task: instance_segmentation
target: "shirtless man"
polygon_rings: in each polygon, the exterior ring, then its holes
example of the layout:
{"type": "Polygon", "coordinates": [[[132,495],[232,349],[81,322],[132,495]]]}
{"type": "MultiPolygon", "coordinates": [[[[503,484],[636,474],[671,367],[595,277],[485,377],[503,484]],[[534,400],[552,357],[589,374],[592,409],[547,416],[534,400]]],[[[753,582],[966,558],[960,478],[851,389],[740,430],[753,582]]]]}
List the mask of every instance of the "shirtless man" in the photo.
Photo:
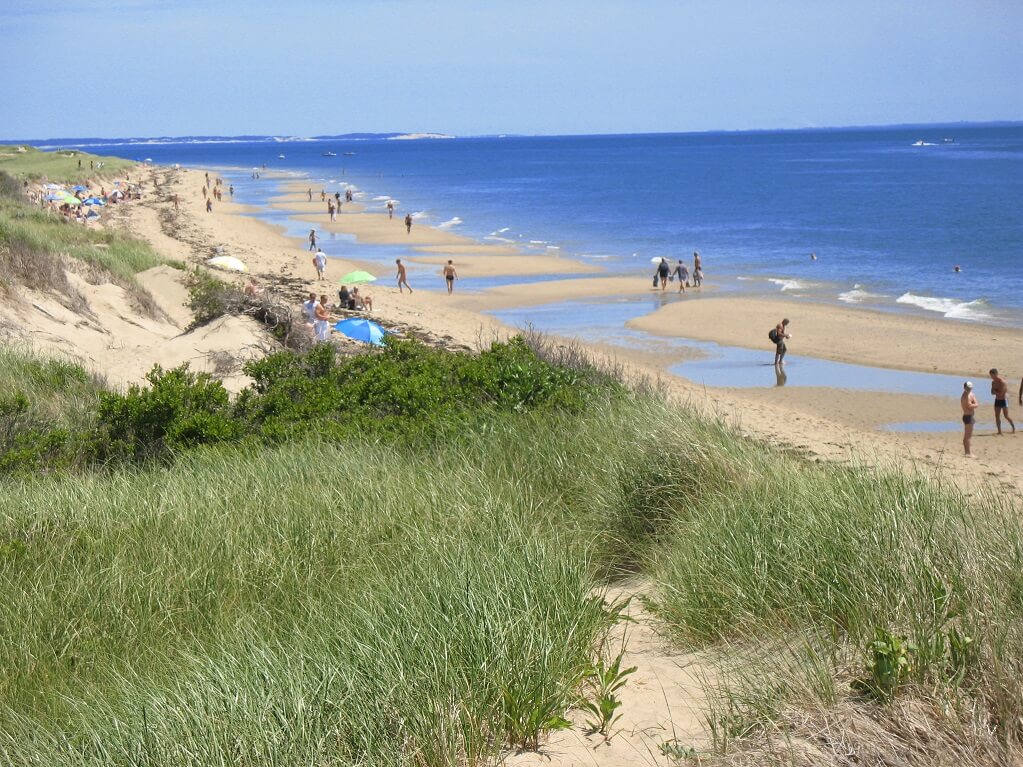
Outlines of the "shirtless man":
{"type": "Polygon", "coordinates": [[[963,441],[965,456],[969,458],[975,458],[971,451],[971,441],[974,425],[974,414],[979,405],[973,390],[973,383],[967,380],[964,384],[964,388],[960,401],[963,414],[962,419],[964,426],[964,436],[963,441]]]}
{"type": "Polygon", "coordinates": [[[410,294],[413,292],[412,289],[407,281],[406,268],[401,262],[400,258],[396,260],[397,270],[396,275],[399,292],[403,292],[403,286],[409,289],[410,294]]]}
{"type": "Polygon", "coordinates": [[[317,249],[317,245],[316,234],[315,229],[312,229],[309,234],[308,238],[309,242],[309,251],[314,251],[317,249]]]}
{"type": "Polygon", "coordinates": [[[394,207],[394,202],[391,200],[389,200],[386,205],[389,220],[393,219],[394,207]]]}
{"type": "Polygon", "coordinates": [[[404,222],[406,227],[407,234],[410,234],[412,226],[413,220],[411,213],[410,213],[405,216],[404,222]]]}
{"type": "Polygon", "coordinates": [[[792,337],[787,331],[787,327],[789,323],[789,319],[785,318],[776,327],[776,351],[774,365],[777,367],[784,365],[784,359],[787,349],[785,341],[792,337]]]}
{"type": "Polygon", "coordinates": [[[443,273],[446,282],[448,295],[452,294],[454,281],[457,279],[457,274],[452,260],[448,260],[446,265],[444,266],[443,273]]]}
{"type": "Polygon", "coordinates": [[[703,278],[702,265],[702,259],[698,252],[694,251],[693,286],[694,287],[701,287],[703,278]]]}
{"type": "Polygon", "coordinates": [[[1007,382],[998,372],[997,368],[993,368],[988,372],[992,380],[991,392],[994,397],[994,412],[997,431],[997,435],[1002,435],[1001,420],[1002,413],[1012,428],[1012,433],[1015,433],[1015,425],[1009,415],[1008,408],[1008,387],[1007,382]]]}

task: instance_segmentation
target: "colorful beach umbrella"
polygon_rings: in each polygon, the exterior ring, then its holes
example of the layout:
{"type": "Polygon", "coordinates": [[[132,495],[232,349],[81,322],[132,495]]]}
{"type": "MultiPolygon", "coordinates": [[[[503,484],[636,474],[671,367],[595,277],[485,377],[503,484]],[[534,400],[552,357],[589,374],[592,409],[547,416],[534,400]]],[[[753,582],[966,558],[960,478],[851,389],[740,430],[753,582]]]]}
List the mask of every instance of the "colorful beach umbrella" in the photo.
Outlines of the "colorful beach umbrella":
{"type": "Polygon", "coordinates": [[[95,205],[102,206],[106,203],[101,199],[97,197],[93,196],[86,199],[82,201],[83,204],[88,205],[95,205]]]}
{"type": "Polygon", "coordinates": [[[207,260],[207,264],[213,267],[229,271],[247,273],[249,270],[246,264],[237,258],[229,256],[217,256],[207,260]]]}
{"type": "Polygon", "coordinates": [[[387,332],[379,324],[365,319],[352,318],[340,321],[335,324],[334,328],[348,337],[362,342],[377,345],[383,345],[383,338],[387,332]]]}
{"type": "Polygon", "coordinates": [[[64,203],[71,205],[80,205],[82,201],[78,198],[72,195],[67,194],[61,198],[64,203]]]}
{"type": "Polygon", "coordinates": [[[374,282],[377,278],[368,272],[361,270],[356,270],[343,275],[339,280],[339,284],[345,285],[348,284],[357,284],[361,283],[374,282]]]}

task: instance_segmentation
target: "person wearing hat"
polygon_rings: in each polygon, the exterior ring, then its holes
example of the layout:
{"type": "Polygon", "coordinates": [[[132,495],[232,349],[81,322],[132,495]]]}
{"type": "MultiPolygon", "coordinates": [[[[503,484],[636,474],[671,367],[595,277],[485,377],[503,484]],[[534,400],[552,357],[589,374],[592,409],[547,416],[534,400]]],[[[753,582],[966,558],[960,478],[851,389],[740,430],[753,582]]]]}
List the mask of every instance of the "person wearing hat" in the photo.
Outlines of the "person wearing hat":
{"type": "Polygon", "coordinates": [[[960,402],[963,414],[962,419],[964,426],[964,436],[963,441],[965,456],[971,458],[975,458],[971,451],[971,441],[974,425],[974,414],[979,405],[973,390],[973,383],[967,380],[964,384],[960,402]]]}

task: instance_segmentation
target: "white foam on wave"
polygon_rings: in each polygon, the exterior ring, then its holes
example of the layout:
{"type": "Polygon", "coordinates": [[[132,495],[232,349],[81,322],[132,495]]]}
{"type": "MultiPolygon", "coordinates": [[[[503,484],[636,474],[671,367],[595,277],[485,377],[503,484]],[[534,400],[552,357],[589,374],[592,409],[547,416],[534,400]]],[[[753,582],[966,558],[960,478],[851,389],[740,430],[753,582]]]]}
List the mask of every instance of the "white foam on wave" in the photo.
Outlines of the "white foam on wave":
{"type": "Polygon", "coordinates": [[[382,195],[372,197],[373,201],[385,202],[390,199],[388,196],[382,195]]]}
{"type": "Polygon", "coordinates": [[[810,287],[810,283],[803,282],[799,280],[794,279],[772,278],[768,278],[768,282],[778,285],[783,292],[800,290],[804,290],[810,287]]]}
{"type": "Polygon", "coordinates": [[[856,283],[851,290],[840,293],[838,299],[846,303],[859,303],[883,299],[889,297],[882,294],[874,293],[864,290],[862,285],[856,283]]]}
{"type": "Polygon", "coordinates": [[[548,250],[561,250],[560,246],[552,245],[547,245],[546,248],[548,250]]]}
{"type": "Polygon", "coordinates": [[[463,223],[462,219],[456,215],[455,217],[443,222],[436,225],[437,228],[442,229],[448,229],[459,225],[463,223]]]}
{"type": "Polygon", "coordinates": [[[424,211],[417,211],[410,214],[413,219],[424,219],[430,216],[424,211]]]}
{"type": "Polygon", "coordinates": [[[511,239],[492,235],[488,235],[483,237],[484,240],[505,243],[514,243],[515,241],[511,239]]]}
{"type": "Polygon", "coordinates": [[[980,321],[991,317],[987,310],[988,304],[982,298],[971,301],[963,301],[954,298],[922,296],[908,292],[896,299],[896,303],[912,305],[925,310],[941,313],[944,318],[980,321]]]}
{"type": "Polygon", "coordinates": [[[503,227],[492,234],[502,234],[507,232],[510,231],[510,227],[503,227]]]}

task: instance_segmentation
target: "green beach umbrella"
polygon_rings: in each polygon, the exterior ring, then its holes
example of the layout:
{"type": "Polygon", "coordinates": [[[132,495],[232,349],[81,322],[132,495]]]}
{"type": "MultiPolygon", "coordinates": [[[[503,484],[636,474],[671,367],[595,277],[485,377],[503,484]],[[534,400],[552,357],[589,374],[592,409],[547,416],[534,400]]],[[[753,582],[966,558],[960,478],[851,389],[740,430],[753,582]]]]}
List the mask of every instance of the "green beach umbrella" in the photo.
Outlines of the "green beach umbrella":
{"type": "Polygon", "coordinates": [[[72,205],[80,205],[82,200],[72,195],[68,194],[62,198],[63,202],[72,205]]]}
{"type": "Polygon", "coordinates": [[[339,284],[354,284],[370,282],[374,282],[377,278],[368,272],[361,270],[356,270],[343,275],[339,280],[339,284]]]}

